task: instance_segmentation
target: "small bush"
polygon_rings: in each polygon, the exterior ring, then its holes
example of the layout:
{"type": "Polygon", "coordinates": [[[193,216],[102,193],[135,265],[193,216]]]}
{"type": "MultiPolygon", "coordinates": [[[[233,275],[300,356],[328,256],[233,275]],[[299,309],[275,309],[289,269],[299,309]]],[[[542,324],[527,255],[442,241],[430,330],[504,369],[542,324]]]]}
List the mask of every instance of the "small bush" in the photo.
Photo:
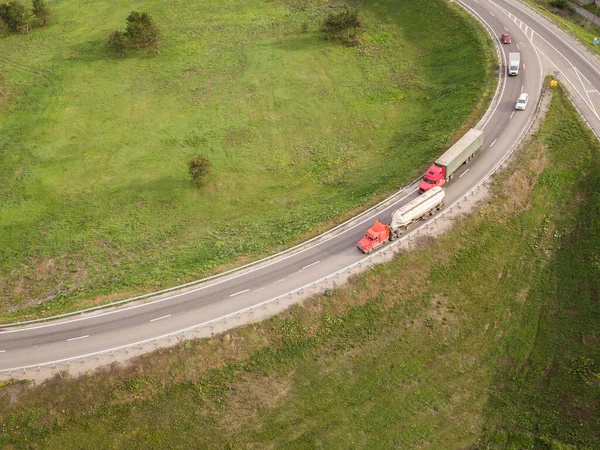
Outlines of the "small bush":
{"type": "Polygon", "coordinates": [[[131,44],[137,47],[148,47],[157,49],[160,38],[160,32],[154,21],[148,13],[133,11],[127,18],[127,22],[125,34],[131,44]]]}
{"type": "Polygon", "coordinates": [[[323,31],[326,33],[326,39],[337,39],[346,44],[350,44],[354,45],[358,43],[360,38],[359,31],[363,27],[363,23],[356,9],[348,9],[337,13],[333,12],[329,13],[322,26],[323,31]]]}
{"type": "Polygon", "coordinates": [[[107,41],[107,45],[114,50],[117,54],[121,56],[125,56],[127,48],[127,41],[125,35],[122,31],[115,31],[110,34],[107,41]]]}
{"type": "Polygon", "coordinates": [[[17,32],[18,31],[29,31],[30,27],[30,13],[25,6],[25,5],[18,0],[12,0],[8,2],[0,4],[0,17],[7,26],[9,31],[17,32]]]}
{"type": "Polygon", "coordinates": [[[38,19],[39,23],[43,26],[47,26],[49,22],[50,18],[50,11],[47,5],[44,0],[32,0],[32,11],[34,16],[38,19]]]}
{"type": "Polygon", "coordinates": [[[209,160],[206,156],[202,155],[198,155],[188,162],[188,170],[191,177],[193,183],[199,186],[203,183],[210,170],[211,164],[209,160]]]}
{"type": "Polygon", "coordinates": [[[113,49],[118,55],[123,56],[126,54],[127,48],[131,47],[140,48],[151,48],[158,52],[159,47],[161,40],[160,30],[152,18],[148,13],[142,12],[132,11],[126,20],[126,28],[125,32],[115,31],[110,34],[107,40],[107,46],[113,49]]]}
{"type": "Polygon", "coordinates": [[[7,24],[1,16],[0,18],[0,36],[4,37],[8,35],[9,32],[9,28],[7,24]]]}

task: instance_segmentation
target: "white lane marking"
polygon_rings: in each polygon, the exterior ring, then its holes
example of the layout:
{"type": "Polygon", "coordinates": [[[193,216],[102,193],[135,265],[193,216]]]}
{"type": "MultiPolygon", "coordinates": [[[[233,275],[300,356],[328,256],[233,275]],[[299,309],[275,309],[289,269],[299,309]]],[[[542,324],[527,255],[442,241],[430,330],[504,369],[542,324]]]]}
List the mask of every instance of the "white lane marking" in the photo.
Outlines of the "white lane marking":
{"type": "Polygon", "coordinates": [[[466,169],[465,172],[463,172],[459,177],[459,178],[463,178],[461,177],[464,176],[469,170],[470,169],[466,169]]]}
{"type": "Polygon", "coordinates": [[[164,316],[156,318],[150,320],[150,322],[152,322],[164,319],[171,317],[171,314],[169,314],[164,316]]]}
{"type": "Polygon", "coordinates": [[[586,92],[589,93],[598,93],[600,92],[596,89],[587,89],[586,92]]]}
{"type": "Polygon", "coordinates": [[[85,336],[81,336],[73,338],[67,339],[67,341],[72,341],[82,339],[88,338],[90,336],[88,335],[83,335],[85,336]]]}
{"type": "MultiPolygon", "coordinates": [[[[574,83],[568,78],[564,72],[561,72],[561,77],[565,79],[573,88],[575,92],[579,95],[584,103],[589,107],[591,111],[598,120],[600,120],[600,117],[595,110],[593,106],[589,104],[574,83]]],[[[534,47],[542,55],[556,68],[558,68],[547,55],[538,48],[534,47]]]]}
{"type": "Polygon", "coordinates": [[[523,65],[523,70],[526,70],[526,66],[524,62],[523,65]]]}
{"type": "MultiPolygon", "coordinates": [[[[532,15],[530,15],[530,12],[515,4],[510,6],[512,6],[520,10],[520,11],[528,16],[528,18],[532,20],[545,29],[556,38],[564,44],[578,56],[584,64],[587,64],[590,69],[600,75],[600,71],[584,56],[560,36],[545,24],[538,19],[532,15]]],[[[536,34],[556,51],[562,57],[574,67],[572,63],[560,52],[551,44],[543,37],[538,33],[536,34]]],[[[511,14],[507,10],[496,3],[492,0],[490,0],[490,4],[491,3],[507,14],[511,14]]],[[[540,50],[540,53],[544,56],[551,62],[553,61],[549,58],[540,50]]],[[[557,66],[552,63],[555,67],[557,66]]]]}
{"type": "Polygon", "coordinates": [[[251,289],[246,289],[244,290],[230,295],[230,297],[233,297],[247,292],[251,289]]]}
{"type": "Polygon", "coordinates": [[[520,48],[518,44],[516,46],[519,51],[520,49],[520,48]]]}
{"type": "MultiPolygon", "coordinates": [[[[579,79],[581,85],[585,90],[585,85],[581,77],[578,69],[573,66],[573,68],[576,74],[579,79]]],[[[592,101],[586,89],[586,95],[590,103],[590,106],[594,112],[595,114],[596,112],[596,111],[592,101]]]]}
{"type": "Polygon", "coordinates": [[[2,353],[6,352],[6,350],[0,350],[0,353],[2,353]]]}
{"type": "Polygon", "coordinates": [[[490,16],[491,14],[494,18],[495,17],[493,13],[490,11],[490,16]]]}
{"type": "Polygon", "coordinates": [[[504,30],[508,32],[508,30],[505,26],[504,29],[504,30]]]}
{"type": "Polygon", "coordinates": [[[302,268],[301,270],[304,270],[315,265],[320,263],[322,261],[319,261],[321,260],[317,261],[302,268]]]}
{"type": "Polygon", "coordinates": [[[514,109],[509,118],[509,119],[512,118],[515,113],[514,109]]]}
{"type": "Polygon", "coordinates": [[[523,87],[522,85],[520,93],[521,92],[522,93],[524,89],[524,85],[523,87]]]}
{"type": "Polygon", "coordinates": [[[490,148],[496,143],[497,139],[493,139],[495,140],[491,143],[490,148]]]}
{"type": "MultiPolygon", "coordinates": [[[[486,25],[491,35],[494,35],[494,28],[478,13],[472,8],[465,4],[461,0],[457,0],[460,4],[474,16],[486,25]]],[[[500,104],[500,101],[498,101],[484,123],[481,125],[480,129],[483,131],[494,115],[496,111],[500,104]]],[[[500,85],[500,80],[502,80],[502,84],[501,89],[499,96],[500,99],[504,94],[506,83],[507,77],[499,77],[498,85],[500,85]]],[[[506,55],[504,51],[500,52],[500,53],[504,67],[506,64],[506,55]]],[[[497,41],[500,43],[500,38],[496,36],[497,41]]]]}
{"type": "Polygon", "coordinates": [[[265,287],[261,287],[261,288],[255,290],[255,292],[261,291],[265,289],[265,287]]]}
{"type": "Polygon", "coordinates": [[[278,280],[273,283],[279,283],[285,281],[285,278],[278,280]]]}
{"type": "MultiPolygon", "coordinates": [[[[75,322],[93,319],[113,314],[121,313],[138,308],[147,306],[166,301],[206,289],[247,275],[291,258],[317,247],[331,240],[339,237],[359,227],[364,227],[364,224],[370,223],[374,216],[369,214],[365,214],[365,218],[343,230],[338,234],[330,236],[313,245],[298,251],[256,267],[230,277],[226,277],[212,283],[162,298],[126,307],[116,309],[98,314],[81,317],[74,319],[40,325],[31,327],[26,327],[10,330],[0,331],[0,335],[21,332],[27,332],[32,330],[63,325],[68,325],[75,322]]],[[[402,197],[397,200],[393,204],[399,203],[418,191],[417,187],[402,197]]],[[[373,210],[383,205],[377,204],[372,207],[373,210]]],[[[384,209],[390,209],[389,205],[384,209]]],[[[498,102],[496,107],[500,104],[498,102]]]]}

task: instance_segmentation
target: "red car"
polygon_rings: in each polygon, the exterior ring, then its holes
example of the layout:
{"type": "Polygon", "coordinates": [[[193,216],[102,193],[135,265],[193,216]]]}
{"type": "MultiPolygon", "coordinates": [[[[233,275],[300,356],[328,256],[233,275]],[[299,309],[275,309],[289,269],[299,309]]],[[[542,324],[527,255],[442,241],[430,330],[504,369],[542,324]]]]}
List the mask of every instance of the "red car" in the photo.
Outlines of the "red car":
{"type": "Polygon", "coordinates": [[[510,44],[511,42],[511,38],[509,34],[507,33],[503,33],[501,36],[502,43],[505,44],[510,44]]]}

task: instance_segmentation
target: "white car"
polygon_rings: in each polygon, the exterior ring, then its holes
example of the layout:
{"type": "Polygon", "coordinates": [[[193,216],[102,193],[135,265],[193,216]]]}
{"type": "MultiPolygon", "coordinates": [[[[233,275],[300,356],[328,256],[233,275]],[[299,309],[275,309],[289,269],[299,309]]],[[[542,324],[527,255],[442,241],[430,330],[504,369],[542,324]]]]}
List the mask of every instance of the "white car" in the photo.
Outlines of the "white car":
{"type": "Polygon", "coordinates": [[[521,93],[516,103],[515,108],[517,110],[525,110],[526,107],[528,102],[528,94],[526,93],[521,93]]]}

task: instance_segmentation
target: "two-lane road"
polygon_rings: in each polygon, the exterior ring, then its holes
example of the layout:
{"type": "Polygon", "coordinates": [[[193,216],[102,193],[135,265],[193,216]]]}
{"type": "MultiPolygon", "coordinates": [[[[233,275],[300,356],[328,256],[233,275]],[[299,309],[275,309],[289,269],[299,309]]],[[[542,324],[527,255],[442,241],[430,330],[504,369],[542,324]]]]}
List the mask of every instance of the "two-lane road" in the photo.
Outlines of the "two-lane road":
{"type": "MultiPolygon", "coordinates": [[[[366,216],[359,222],[296,252],[284,255],[242,272],[233,274],[178,292],[161,295],[144,302],[110,310],[105,310],[57,322],[42,323],[20,328],[6,328],[0,331],[0,375],[8,376],[10,371],[92,354],[127,345],[188,328],[260,303],[311,283],[363,258],[354,245],[376,218],[389,218],[394,210],[416,196],[414,186],[406,189],[406,196],[395,203],[366,216]]],[[[520,51],[522,63],[521,72],[517,77],[507,77],[502,73],[500,99],[486,122],[480,125],[485,134],[483,148],[472,162],[462,167],[453,181],[446,186],[447,202],[449,206],[495,169],[519,140],[529,125],[541,88],[544,58],[555,64],[561,72],[586,82],[586,88],[581,87],[583,98],[590,102],[591,117],[596,108],[593,89],[600,87],[600,73],[580,55],[566,60],[554,55],[544,42],[569,55],[569,42],[563,37],[558,38],[538,20],[519,9],[520,5],[504,0],[466,0],[459,2],[491,29],[495,39],[506,30],[513,36],[513,43],[501,46],[505,59],[511,51],[520,51]],[[514,111],[514,103],[522,91],[530,94],[530,102],[526,111],[514,111]]]]}

